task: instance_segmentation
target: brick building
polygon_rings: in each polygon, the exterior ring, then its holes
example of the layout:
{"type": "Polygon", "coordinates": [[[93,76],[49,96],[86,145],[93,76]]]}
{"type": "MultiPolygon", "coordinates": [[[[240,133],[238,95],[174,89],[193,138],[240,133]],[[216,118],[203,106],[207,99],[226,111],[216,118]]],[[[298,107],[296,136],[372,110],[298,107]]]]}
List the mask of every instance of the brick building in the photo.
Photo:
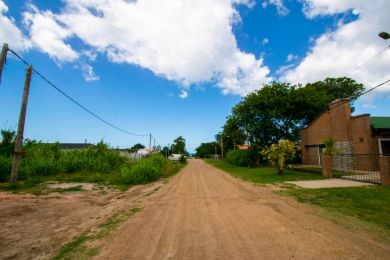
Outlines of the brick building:
{"type": "Polygon", "coordinates": [[[349,99],[340,99],[329,103],[329,110],[320,115],[301,131],[302,143],[301,142],[303,164],[312,165],[320,165],[320,155],[324,148],[323,141],[332,138],[336,143],[336,147],[339,153],[350,154],[377,154],[390,155],[390,117],[372,117],[368,114],[352,116],[349,99]]]}

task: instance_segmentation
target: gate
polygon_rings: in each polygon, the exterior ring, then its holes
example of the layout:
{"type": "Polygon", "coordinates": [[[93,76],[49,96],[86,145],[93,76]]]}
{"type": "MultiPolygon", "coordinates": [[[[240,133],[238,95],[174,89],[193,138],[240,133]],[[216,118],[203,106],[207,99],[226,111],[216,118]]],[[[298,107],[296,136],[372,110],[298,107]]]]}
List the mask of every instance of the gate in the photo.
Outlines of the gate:
{"type": "Polygon", "coordinates": [[[379,155],[375,154],[333,154],[333,170],[336,176],[346,179],[365,182],[374,183],[380,183],[379,155]]]}

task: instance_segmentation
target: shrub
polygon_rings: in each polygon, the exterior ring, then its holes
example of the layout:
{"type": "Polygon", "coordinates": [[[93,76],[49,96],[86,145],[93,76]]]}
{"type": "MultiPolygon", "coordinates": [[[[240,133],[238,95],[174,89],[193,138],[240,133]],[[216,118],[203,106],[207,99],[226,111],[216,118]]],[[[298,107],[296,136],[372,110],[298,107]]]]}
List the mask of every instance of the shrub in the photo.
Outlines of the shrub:
{"type": "Polygon", "coordinates": [[[234,165],[241,166],[248,166],[248,162],[247,151],[243,150],[232,150],[228,152],[226,156],[226,160],[230,163],[234,165]]]}
{"type": "Polygon", "coordinates": [[[12,165],[12,158],[8,156],[0,156],[0,182],[5,182],[9,181],[12,165]]]}
{"type": "Polygon", "coordinates": [[[260,146],[254,144],[252,145],[251,145],[247,151],[247,166],[252,167],[256,167],[260,166],[261,154],[261,150],[260,146]]]}
{"type": "Polygon", "coordinates": [[[297,144],[288,140],[280,140],[277,144],[273,144],[269,147],[268,148],[264,148],[261,152],[265,159],[269,161],[270,162],[272,166],[276,167],[279,176],[280,175],[282,174],[287,162],[289,162],[294,156],[297,150],[297,144]]]}
{"type": "Polygon", "coordinates": [[[161,175],[161,168],[152,160],[147,158],[135,162],[130,168],[128,167],[123,167],[122,169],[122,173],[124,181],[127,184],[142,184],[146,183],[151,182],[158,179],[161,175]]]}

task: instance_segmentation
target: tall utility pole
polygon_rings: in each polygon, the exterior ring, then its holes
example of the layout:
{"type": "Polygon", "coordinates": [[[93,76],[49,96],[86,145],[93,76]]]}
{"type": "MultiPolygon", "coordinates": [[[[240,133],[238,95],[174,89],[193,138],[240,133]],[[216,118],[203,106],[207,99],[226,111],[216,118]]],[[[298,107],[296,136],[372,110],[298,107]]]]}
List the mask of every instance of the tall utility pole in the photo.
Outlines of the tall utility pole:
{"type": "Polygon", "coordinates": [[[18,125],[17,137],[16,140],[14,152],[12,169],[10,181],[13,182],[17,181],[18,172],[20,165],[20,160],[23,154],[21,150],[23,141],[24,126],[25,122],[26,112],[28,100],[32,71],[32,66],[28,64],[26,75],[23,94],[20,115],[18,125]]]}
{"type": "Polygon", "coordinates": [[[0,56],[0,84],[1,82],[2,74],[4,65],[5,63],[8,50],[8,44],[6,43],[4,43],[2,49],[0,56]]]}
{"type": "Polygon", "coordinates": [[[149,148],[151,152],[152,145],[151,147],[152,138],[152,134],[150,134],[149,137],[149,148]]]}

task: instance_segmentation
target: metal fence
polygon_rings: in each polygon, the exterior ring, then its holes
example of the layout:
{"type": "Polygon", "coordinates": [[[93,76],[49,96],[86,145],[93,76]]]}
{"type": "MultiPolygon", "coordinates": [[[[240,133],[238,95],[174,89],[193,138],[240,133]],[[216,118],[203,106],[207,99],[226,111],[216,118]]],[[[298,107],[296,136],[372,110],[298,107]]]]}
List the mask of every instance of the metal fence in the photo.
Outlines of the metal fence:
{"type": "Polygon", "coordinates": [[[333,168],[335,175],[342,178],[360,181],[374,183],[380,183],[379,155],[375,154],[334,154],[333,157],[333,168]]]}

